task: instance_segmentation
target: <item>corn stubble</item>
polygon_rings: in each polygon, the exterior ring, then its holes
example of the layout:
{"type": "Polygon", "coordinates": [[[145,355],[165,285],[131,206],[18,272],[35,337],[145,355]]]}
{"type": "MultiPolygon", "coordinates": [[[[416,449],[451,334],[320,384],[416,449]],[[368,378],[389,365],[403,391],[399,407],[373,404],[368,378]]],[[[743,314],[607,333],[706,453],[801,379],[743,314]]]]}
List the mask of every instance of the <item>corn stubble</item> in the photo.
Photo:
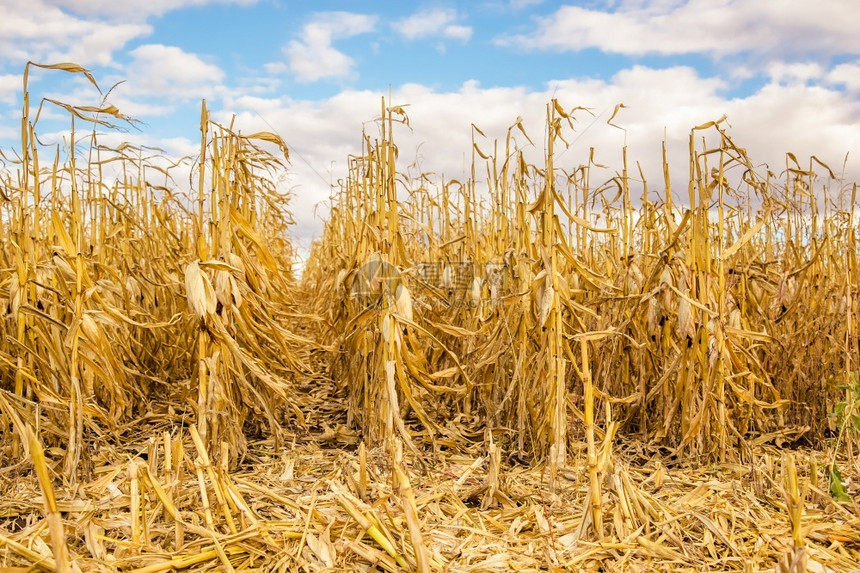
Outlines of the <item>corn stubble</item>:
{"type": "MultiPolygon", "coordinates": [[[[585,109],[548,104],[543,162],[531,165],[514,136],[533,142],[519,117],[501,142],[491,142],[473,125],[472,172],[466,181],[434,179],[399,167],[395,132],[410,125],[404,109],[381,102],[380,116],[334,195],[322,238],[314,243],[300,282],[293,277],[288,198],[277,187],[289,159],[285,142],[268,131],[246,135],[212,121],[202,105],[200,156],[190,159],[194,191],[184,193],[170,175],[177,168],[151,149],[101,146],[93,126],[130,120],[112,106],[76,106],[44,100],[70,114],[72,131],[64,158],[38,144],[27,84],[25,71],[21,151],[7,158],[0,204],[3,330],[0,346],[0,473],[22,479],[4,486],[0,506],[0,563],[48,570],[297,569],[456,571],[610,569],[844,570],[860,566],[860,513],[856,503],[832,500],[825,473],[832,412],[857,365],[858,292],[856,186],[845,186],[814,156],[805,168],[789,153],[783,177],[756,167],[717,120],[691,129],[688,195],[680,204],[673,193],[665,150],[660,194],[629,174],[625,147],[620,174],[594,185],[595,158],[567,172],[559,159],[585,109]],[[817,186],[816,170],[828,171],[834,186],[817,186]],[[816,447],[783,455],[782,444],[816,447]],[[45,503],[23,502],[34,491],[45,503]]],[[[859,476],[854,442],[837,452],[847,475],[859,476]]],[[[95,79],[79,66],[61,64],[44,67],[95,79]]]]}

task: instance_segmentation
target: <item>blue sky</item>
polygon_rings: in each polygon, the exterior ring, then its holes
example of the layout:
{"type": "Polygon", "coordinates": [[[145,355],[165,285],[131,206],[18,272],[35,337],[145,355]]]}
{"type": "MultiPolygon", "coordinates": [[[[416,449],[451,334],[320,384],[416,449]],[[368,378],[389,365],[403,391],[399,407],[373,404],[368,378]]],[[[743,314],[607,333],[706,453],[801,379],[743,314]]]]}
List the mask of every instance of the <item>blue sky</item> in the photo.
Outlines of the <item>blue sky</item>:
{"type": "MultiPolygon", "coordinates": [[[[500,137],[521,116],[539,151],[545,103],[555,96],[567,107],[588,106],[594,115],[580,114],[578,140],[564,158],[574,168],[593,145],[610,178],[626,143],[632,160],[640,160],[651,188],[660,188],[660,142],[665,138],[680,178],[686,170],[686,141],[692,126],[727,115],[731,135],[754,158],[777,172],[784,170],[786,150],[806,161],[812,153],[854,181],[860,176],[860,12],[850,0],[801,1],[797,0],[595,0],[579,2],[540,0],[477,0],[470,2],[219,0],[150,0],[142,3],[113,0],[0,0],[0,149],[14,149],[20,128],[21,74],[27,60],[45,63],[72,61],[90,68],[104,90],[120,80],[109,101],[141,122],[139,129],[112,137],[160,147],[175,156],[196,153],[200,99],[205,98],[216,119],[226,122],[235,114],[240,130],[277,130],[293,149],[293,169],[287,184],[293,190],[297,240],[307,242],[322,228],[313,208],[329,194],[327,182],[342,176],[348,154],[358,151],[362,126],[378,114],[379,98],[391,91],[395,104],[407,104],[413,130],[398,135],[405,164],[418,157],[424,169],[452,177],[463,175],[473,122],[491,139],[500,137]],[[605,125],[617,103],[627,105],[616,120],[626,132],[605,125]]],[[[36,72],[31,79],[34,104],[46,96],[85,106],[98,103],[99,95],[78,78],[57,72],[36,72]]],[[[46,142],[61,141],[69,121],[55,109],[47,110],[38,127],[46,142]]]]}

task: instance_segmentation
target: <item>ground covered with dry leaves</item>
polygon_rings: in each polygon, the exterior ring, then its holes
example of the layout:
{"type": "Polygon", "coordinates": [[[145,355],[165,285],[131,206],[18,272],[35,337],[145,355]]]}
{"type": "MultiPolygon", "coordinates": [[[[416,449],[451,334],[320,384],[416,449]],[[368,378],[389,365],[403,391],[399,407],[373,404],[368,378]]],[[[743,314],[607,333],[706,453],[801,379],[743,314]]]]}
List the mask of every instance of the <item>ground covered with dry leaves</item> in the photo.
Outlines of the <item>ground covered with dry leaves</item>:
{"type": "MultiPolygon", "coordinates": [[[[451,423],[453,439],[437,438],[436,444],[417,442],[425,456],[406,454],[398,464],[382,448],[367,450],[343,424],[342,403],[323,380],[305,382],[307,430],[286,433],[281,445],[269,440],[250,443],[248,453],[234,472],[210,463],[182,418],[161,411],[123,431],[119,439],[89,443],[91,458],[87,479],[74,486],[55,486],[56,505],[66,532],[73,570],[154,572],[178,570],[265,571],[416,571],[416,541],[410,536],[409,519],[418,518],[422,560],[431,571],[771,571],[792,546],[791,528],[784,494],[782,457],[788,449],[771,443],[755,445],[746,462],[702,467],[624,439],[600,448],[605,538],[598,541],[590,531],[588,500],[589,483],[583,444],[553,486],[546,470],[501,457],[499,448],[486,449],[481,435],[472,443],[451,423]],[[393,471],[406,476],[394,485],[393,471]]],[[[804,496],[801,524],[810,571],[849,571],[860,568],[860,475],[856,463],[847,479],[852,502],[835,502],[828,492],[822,453],[793,451],[804,496]]],[[[12,571],[55,570],[39,483],[23,464],[0,469],[0,565],[12,571]]],[[[46,451],[48,465],[54,473],[62,461],[46,451]]]]}

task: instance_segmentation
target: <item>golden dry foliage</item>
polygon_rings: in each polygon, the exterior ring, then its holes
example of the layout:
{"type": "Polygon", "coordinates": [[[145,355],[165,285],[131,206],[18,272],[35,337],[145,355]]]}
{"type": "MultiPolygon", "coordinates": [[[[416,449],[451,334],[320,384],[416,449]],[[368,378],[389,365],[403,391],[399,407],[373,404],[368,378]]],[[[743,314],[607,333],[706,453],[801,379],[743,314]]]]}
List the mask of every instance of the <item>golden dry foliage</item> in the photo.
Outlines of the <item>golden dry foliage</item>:
{"type": "MultiPolygon", "coordinates": [[[[55,571],[277,570],[424,571],[712,570],[841,571],[860,568],[860,518],[856,435],[841,429],[838,451],[825,451],[836,420],[829,417],[858,368],[857,186],[817,180],[815,169],[831,170],[814,156],[806,169],[789,153],[783,176],[757,168],[717,120],[691,129],[687,198],[677,202],[664,158],[662,192],[631,176],[625,147],[620,174],[595,185],[593,149],[587,164],[571,169],[561,161],[582,108],[568,109],[554,99],[547,107],[544,158],[534,166],[512,136],[534,143],[518,117],[501,143],[490,144],[474,125],[471,175],[465,180],[437,180],[399,167],[395,131],[409,122],[403,107],[382,104],[377,133],[366,133],[299,282],[293,277],[288,198],[278,186],[289,156],[284,140],[269,131],[245,135],[212,121],[202,104],[200,155],[172,163],[150,148],[105,147],[79,127],[129,120],[111,105],[77,106],[44,99],[69,114],[72,127],[66,157],[39,145],[26,82],[21,149],[0,177],[0,566],[55,571]],[[845,472],[839,496],[831,496],[835,458],[845,472]],[[191,171],[191,191],[172,176],[191,171]],[[784,455],[781,445],[817,447],[784,455]]],[[[59,64],[43,68],[95,78],[78,65],[59,64]]],[[[619,104],[608,125],[620,129],[619,104]]]]}
{"type": "MultiPolygon", "coordinates": [[[[0,293],[3,304],[0,387],[4,393],[2,419],[37,423],[43,439],[64,451],[63,476],[72,481],[92,468],[86,453],[95,440],[110,439],[128,423],[166,413],[197,422],[204,437],[217,453],[221,440],[230,444],[234,456],[244,453],[246,436],[264,429],[274,437],[283,422],[302,422],[293,406],[292,385],[296,376],[308,370],[304,360],[313,345],[293,332],[293,251],[285,232],[291,218],[275,180],[285,163],[258,144],[272,144],[272,134],[241,135],[210,121],[203,106],[201,156],[173,165],[150,150],[123,145],[115,150],[99,145],[96,133],[84,136],[74,129],[92,110],[67,105],[73,127],[65,164],[56,150],[45,163],[26,105],[21,158],[8,166],[0,212],[3,228],[0,293]],[[170,173],[183,165],[199,173],[199,194],[190,197],[179,190],[170,173]],[[90,148],[86,155],[79,152],[81,141],[90,148]]],[[[23,444],[6,422],[0,432],[13,449],[0,453],[3,465],[14,463],[23,444]]],[[[74,65],[62,65],[63,71],[91,75],[74,65]]]]}
{"type": "Polygon", "coordinates": [[[329,321],[326,341],[336,349],[330,373],[350,394],[350,416],[372,444],[422,431],[431,439],[490,432],[505,451],[524,458],[548,461],[555,470],[564,466],[569,442],[598,429],[631,435],[702,460],[744,459],[747,442],[767,435],[819,444],[833,428],[828,416],[857,364],[858,293],[856,187],[834,181],[823,189],[823,213],[814,193],[815,171],[790,164],[782,181],[756,167],[721,127],[722,120],[695,127],[690,134],[690,176],[686,206],[673,202],[667,164],[664,194],[648,193],[647,182],[629,177],[625,148],[622,172],[599,187],[589,180],[593,162],[568,173],[555,166],[553,146],[564,142],[574,117],[555,101],[548,108],[545,164],[529,166],[509,135],[523,127],[518,120],[494,155],[475,147],[473,173],[485,166],[489,187],[479,192],[477,179],[431,186],[425,176],[412,181],[395,170],[392,129],[399,112],[383,107],[379,139],[366,136],[363,154],[352,159],[350,176],[338,193],[322,238],[314,247],[303,279],[309,292],[319,293],[314,308],[329,321]],[[396,292],[410,293],[409,311],[401,311],[396,292]],[[711,145],[699,151],[693,144],[706,131],[711,145]],[[634,208],[634,183],[643,188],[634,208]]]}

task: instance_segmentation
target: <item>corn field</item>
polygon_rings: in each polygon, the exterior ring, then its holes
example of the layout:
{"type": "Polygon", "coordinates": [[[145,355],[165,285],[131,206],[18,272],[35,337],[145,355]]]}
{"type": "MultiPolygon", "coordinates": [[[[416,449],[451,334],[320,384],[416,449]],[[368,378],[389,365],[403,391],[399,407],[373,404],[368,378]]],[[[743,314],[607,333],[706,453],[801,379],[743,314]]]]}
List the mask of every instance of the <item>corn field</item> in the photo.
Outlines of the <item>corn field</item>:
{"type": "Polygon", "coordinates": [[[216,123],[201,105],[199,156],[174,160],[146,147],[101,145],[99,132],[132,120],[110,105],[76,106],[48,99],[32,106],[26,80],[31,66],[97,81],[79,65],[27,65],[19,150],[3,150],[0,178],[0,329],[0,567],[48,571],[291,570],[418,571],[716,570],[845,571],[860,568],[860,384],[857,188],[816,157],[802,161],[789,152],[780,174],[758,166],[718,119],[690,129],[688,179],[673,182],[664,145],[661,182],[648,181],[620,149],[620,170],[609,181],[596,180],[599,164],[569,165],[561,157],[584,110],[549,101],[544,134],[527,133],[520,119],[496,142],[474,127],[470,177],[461,181],[411,175],[400,159],[396,133],[410,124],[403,108],[383,99],[343,182],[333,190],[331,211],[299,277],[292,272],[298,255],[291,242],[289,199],[279,182],[289,167],[289,150],[280,135],[216,123]],[[69,116],[69,141],[63,150],[40,145],[36,130],[43,105],[69,116]],[[544,151],[538,163],[514,143],[517,134],[544,151]]]}

